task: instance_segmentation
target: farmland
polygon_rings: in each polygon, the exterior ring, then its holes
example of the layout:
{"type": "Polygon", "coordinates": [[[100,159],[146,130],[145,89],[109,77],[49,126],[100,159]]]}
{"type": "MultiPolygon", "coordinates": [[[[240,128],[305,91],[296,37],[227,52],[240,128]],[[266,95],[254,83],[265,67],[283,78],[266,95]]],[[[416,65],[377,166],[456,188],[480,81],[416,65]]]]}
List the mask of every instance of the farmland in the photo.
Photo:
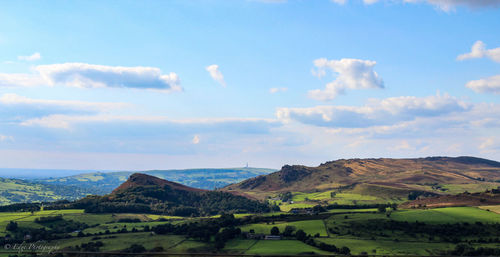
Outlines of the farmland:
{"type": "MultiPolygon", "coordinates": [[[[329,252],[319,248],[319,244],[333,245],[339,248],[348,248],[352,254],[415,255],[436,255],[453,250],[456,244],[445,236],[426,234],[426,229],[432,229],[436,226],[447,226],[451,224],[470,224],[474,227],[477,221],[484,226],[482,234],[464,236],[460,240],[467,240],[472,247],[500,248],[500,242],[496,241],[500,235],[491,228],[500,222],[500,214],[474,207],[449,207],[451,208],[393,210],[387,209],[388,213],[381,213],[374,209],[344,210],[333,210],[320,216],[312,215],[292,215],[281,213],[274,216],[268,214],[264,215],[246,214],[236,215],[236,222],[245,224],[238,226],[242,232],[268,235],[273,227],[277,227],[280,233],[284,232],[286,227],[293,227],[293,233],[280,240],[263,240],[247,239],[243,236],[238,236],[226,242],[220,252],[235,254],[283,254],[294,255],[307,253],[328,254],[329,252]],[[404,222],[423,225],[418,232],[410,232],[404,222]],[[309,239],[297,239],[294,234],[300,230],[305,232],[309,239]],[[265,220],[260,222],[250,222],[259,218],[265,220]],[[400,229],[394,226],[399,224],[405,225],[400,229]],[[386,225],[392,225],[392,229],[383,228],[386,225]]],[[[180,234],[157,234],[153,232],[154,228],[166,224],[188,224],[221,219],[221,216],[194,218],[187,218],[145,214],[91,214],[76,210],[48,210],[33,212],[0,212],[0,236],[7,235],[6,226],[10,221],[14,221],[23,229],[50,229],[59,222],[41,223],[34,222],[37,218],[61,215],[64,222],[80,222],[89,225],[80,232],[71,232],[64,238],[50,241],[62,249],[78,249],[91,246],[97,242],[101,244],[100,251],[121,251],[133,244],[140,245],[147,250],[155,249],[170,253],[204,252],[214,251],[214,236],[207,241],[180,234]]]]}

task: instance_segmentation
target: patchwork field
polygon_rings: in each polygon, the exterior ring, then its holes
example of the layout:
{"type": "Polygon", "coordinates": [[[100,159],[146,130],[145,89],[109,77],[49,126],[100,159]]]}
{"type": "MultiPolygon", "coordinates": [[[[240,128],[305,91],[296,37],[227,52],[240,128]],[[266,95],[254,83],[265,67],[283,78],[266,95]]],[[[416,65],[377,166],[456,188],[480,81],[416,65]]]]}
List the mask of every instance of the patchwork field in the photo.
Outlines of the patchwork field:
{"type": "MultiPolygon", "coordinates": [[[[459,239],[473,247],[500,248],[500,232],[490,230],[500,222],[500,215],[494,212],[499,206],[486,206],[481,208],[471,207],[456,207],[432,209],[387,210],[387,213],[381,213],[376,209],[331,210],[327,216],[298,216],[306,220],[293,221],[294,215],[284,214],[284,216],[276,215],[272,218],[269,214],[259,216],[270,221],[240,225],[241,231],[246,232],[252,230],[256,233],[270,234],[271,228],[275,226],[283,233],[286,226],[293,226],[296,230],[303,230],[310,239],[302,241],[296,240],[294,236],[278,240],[252,240],[239,237],[228,240],[220,250],[221,253],[260,255],[273,254],[291,255],[312,254],[330,254],[317,246],[321,243],[349,248],[352,254],[403,255],[416,255],[425,256],[438,255],[454,249],[457,244],[442,236],[429,234],[423,230],[419,232],[405,232],[406,226],[394,229],[373,229],[378,225],[393,222],[405,222],[431,225],[460,224],[468,223],[472,226],[480,226],[475,222],[481,222],[481,228],[491,234],[465,236],[459,239]],[[310,245],[311,240],[316,246],[310,245]]],[[[215,237],[211,236],[208,242],[184,235],[157,234],[144,230],[146,226],[150,228],[164,224],[186,224],[202,222],[208,218],[188,218],[143,214],[93,214],[85,213],[81,210],[46,210],[37,212],[8,212],[0,213],[0,236],[6,236],[5,228],[9,221],[16,221],[20,228],[41,228],[50,229],[54,223],[34,223],[36,218],[62,215],[65,221],[76,221],[85,223],[90,226],[82,231],[83,235],[77,236],[77,232],[69,233],[70,238],[55,240],[50,242],[62,248],[82,246],[97,242],[103,243],[99,251],[121,251],[133,244],[138,244],[148,250],[156,248],[169,253],[200,253],[216,251],[214,247],[215,237]],[[135,222],[123,222],[124,219],[135,220],[135,222]],[[128,232],[121,232],[124,227],[128,232]]],[[[247,219],[251,214],[240,214],[236,218],[247,219]]],[[[215,216],[210,219],[219,219],[221,216],[215,216]]]]}

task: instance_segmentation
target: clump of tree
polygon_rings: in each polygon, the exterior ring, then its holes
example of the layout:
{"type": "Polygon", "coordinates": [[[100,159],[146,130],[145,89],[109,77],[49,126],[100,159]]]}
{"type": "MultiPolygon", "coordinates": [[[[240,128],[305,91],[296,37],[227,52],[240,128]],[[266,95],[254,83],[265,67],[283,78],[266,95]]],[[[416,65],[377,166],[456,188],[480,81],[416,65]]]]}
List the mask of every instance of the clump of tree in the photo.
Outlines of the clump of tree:
{"type": "Polygon", "coordinates": [[[292,200],[293,196],[291,192],[284,192],[286,193],[282,193],[279,195],[280,199],[284,202],[287,202],[292,200]]]}
{"type": "Polygon", "coordinates": [[[35,219],[35,223],[43,224],[44,223],[49,223],[58,221],[62,221],[63,219],[62,215],[58,215],[54,216],[40,217],[35,219]]]}
{"type": "Polygon", "coordinates": [[[460,244],[456,245],[455,249],[448,252],[449,255],[456,256],[500,256],[500,248],[493,248],[481,247],[475,248],[467,244],[460,244]]]}

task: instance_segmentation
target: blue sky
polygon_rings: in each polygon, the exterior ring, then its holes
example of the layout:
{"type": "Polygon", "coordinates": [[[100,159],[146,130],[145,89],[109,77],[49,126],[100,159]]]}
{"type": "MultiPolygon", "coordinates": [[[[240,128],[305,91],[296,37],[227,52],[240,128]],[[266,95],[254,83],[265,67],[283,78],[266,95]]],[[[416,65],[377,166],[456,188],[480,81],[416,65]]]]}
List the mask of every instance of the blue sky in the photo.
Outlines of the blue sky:
{"type": "Polygon", "coordinates": [[[285,164],[315,165],[338,158],[451,156],[470,155],[500,160],[500,1],[496,0],[337,0],[297,1],[293,0],[229,1],[28,1],[2,2],[0,8],[0,160],[4,168],[125,169],[153,169],[244,166],[248,161],[249,166],[278,168],[285,164]]]}

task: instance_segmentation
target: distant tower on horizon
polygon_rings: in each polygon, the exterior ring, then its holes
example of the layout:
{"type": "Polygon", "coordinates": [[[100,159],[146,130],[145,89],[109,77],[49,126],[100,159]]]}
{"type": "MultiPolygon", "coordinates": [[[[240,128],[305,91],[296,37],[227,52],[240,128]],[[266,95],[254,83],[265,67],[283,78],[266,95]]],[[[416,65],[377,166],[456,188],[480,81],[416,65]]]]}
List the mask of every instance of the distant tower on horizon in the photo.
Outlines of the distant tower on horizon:
{"type": "Polygon", "coordinates": [[[249,166],[247,161],[246,166],[247,169],[249,166]]]}

